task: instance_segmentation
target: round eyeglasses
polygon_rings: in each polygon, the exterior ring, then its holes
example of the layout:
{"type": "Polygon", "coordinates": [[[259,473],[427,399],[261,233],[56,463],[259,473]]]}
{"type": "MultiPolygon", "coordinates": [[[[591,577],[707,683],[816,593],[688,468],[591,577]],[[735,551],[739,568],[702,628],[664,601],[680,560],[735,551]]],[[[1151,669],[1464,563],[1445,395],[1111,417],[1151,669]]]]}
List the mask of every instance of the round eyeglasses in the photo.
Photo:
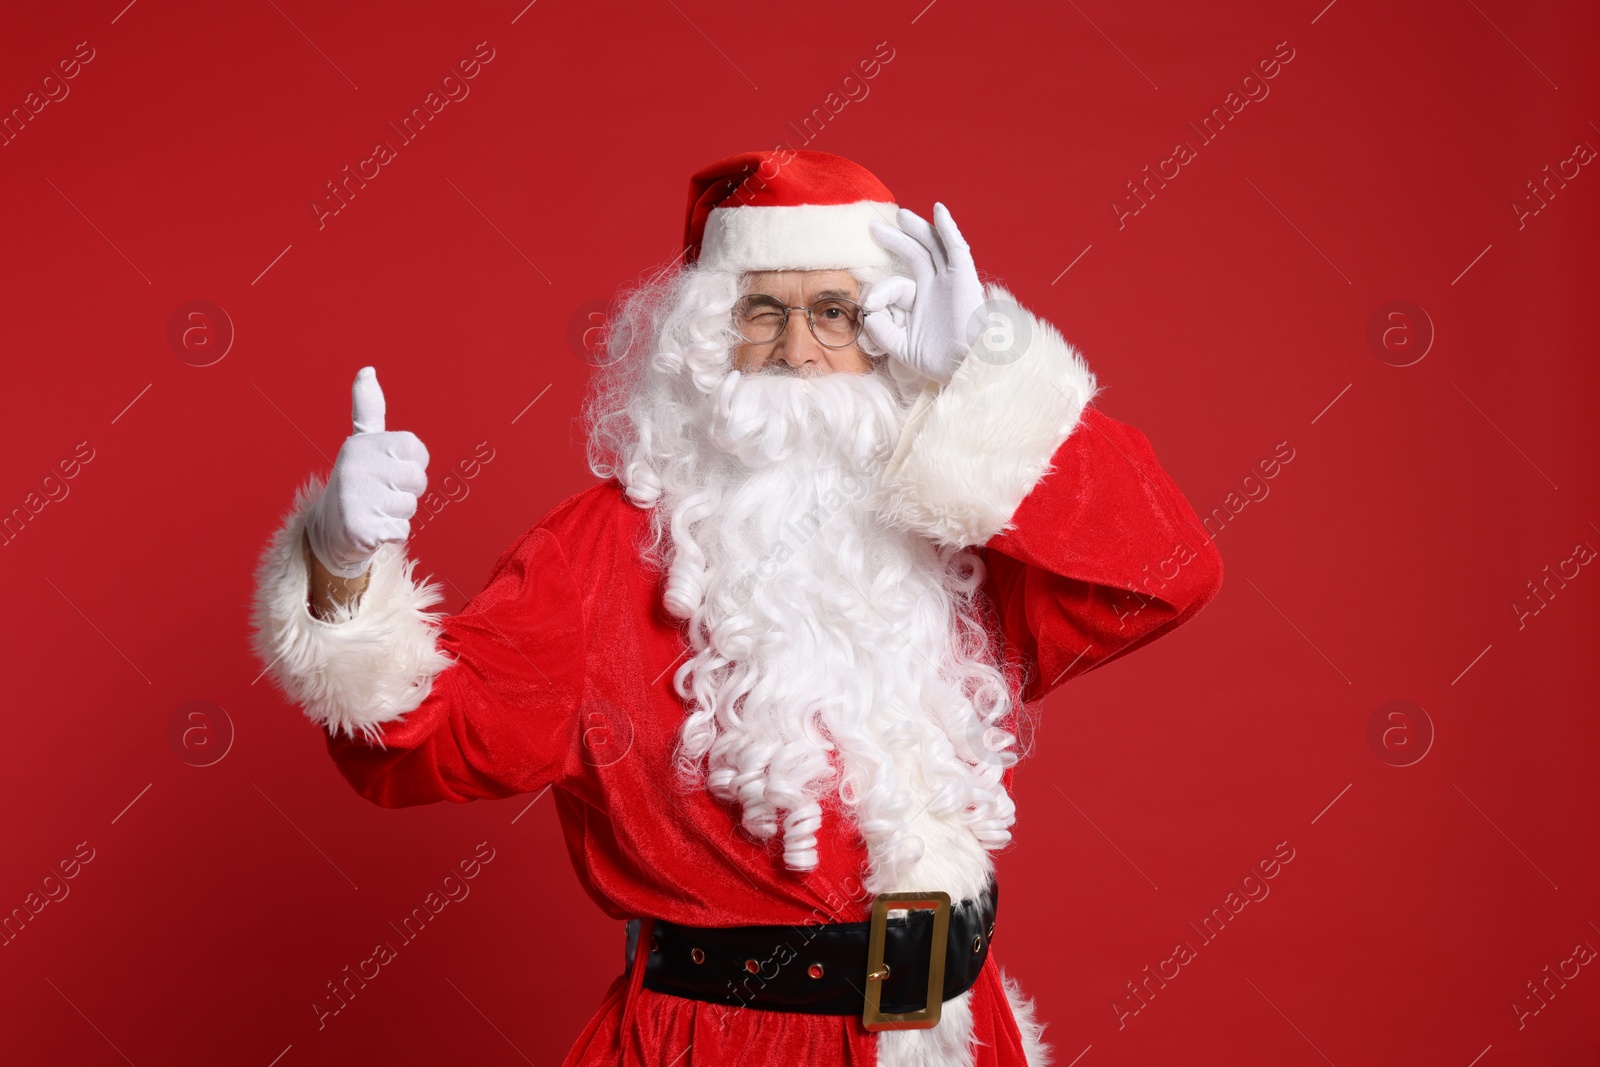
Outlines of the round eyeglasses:
{"type": "Polygon", "coordinates": [[[785,333],[790,311],[805,311],[809,328],[820,345],[831,349],[842,349],[854,343],[862,331],[864,312],[860,305],[848,299],[837,297],[825,297],[808,306],[787,306],[775,297],[764,294],[750,294],[739,299],[733,310],[733,325],[738,336],[747,343],[761,345],[774,343],[785,333]]]}

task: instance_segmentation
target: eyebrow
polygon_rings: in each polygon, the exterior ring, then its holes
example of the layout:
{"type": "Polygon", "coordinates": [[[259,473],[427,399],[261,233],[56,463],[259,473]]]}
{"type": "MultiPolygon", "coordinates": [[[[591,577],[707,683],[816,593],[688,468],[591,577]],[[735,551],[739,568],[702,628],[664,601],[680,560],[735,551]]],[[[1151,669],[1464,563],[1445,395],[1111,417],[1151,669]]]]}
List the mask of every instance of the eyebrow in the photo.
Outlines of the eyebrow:
{"type": "MultiPolygon", "coordinates": [[[[845,290],[831,288],[820,291],[813,296],[810,303],[814,303],[822,300],[833,299],[841,299],[855,301],[855,297],[845,290]]],[[[751,296],[763,296],[781,303],[782,301],[772,294],[759,292],[752,292],[744,295],[751,296]]]]}

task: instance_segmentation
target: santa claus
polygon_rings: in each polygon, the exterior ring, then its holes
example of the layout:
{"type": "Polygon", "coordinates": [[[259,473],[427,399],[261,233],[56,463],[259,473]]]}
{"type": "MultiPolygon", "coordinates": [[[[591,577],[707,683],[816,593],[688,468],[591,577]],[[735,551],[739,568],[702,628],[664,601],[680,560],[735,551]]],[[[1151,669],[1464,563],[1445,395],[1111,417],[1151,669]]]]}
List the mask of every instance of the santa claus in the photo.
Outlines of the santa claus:
{"type": "Polygon", "coordinates": [[[365,798],[390,807],[552,790],[574,868],[594,901],[626,926],[626,965],[566,1059],[568,1065],[768,1063],[971,1065],[1046,1064],[1048,1052],[1032,1007],[990,949],[1002,937],[992,854],[1012,840],[1011,778],[1030,708],[1064,681],[1136,649],[1192,617],[1220,588],[1221,560],[1143,434],[1090,408],[1097,382],[1077,350],[998,285],[981,283],[968,245],[941,204],[925,222],[858,164],[821,152],[737,154],[693,175],[685,255],[620,300],[586,410],[589,462],[600,483],[560,503],[504,552],[484,589],[453,616],[434,611],[441,588],[417,578],[404,546],[428,458],[414,434],[385,429],[383,399],[371,367],[356,376],[353,427],[326,482],[312,475],[261,560],[254,611],[256,651],[286,694],[322,729],[339,769],[365,798]]]}

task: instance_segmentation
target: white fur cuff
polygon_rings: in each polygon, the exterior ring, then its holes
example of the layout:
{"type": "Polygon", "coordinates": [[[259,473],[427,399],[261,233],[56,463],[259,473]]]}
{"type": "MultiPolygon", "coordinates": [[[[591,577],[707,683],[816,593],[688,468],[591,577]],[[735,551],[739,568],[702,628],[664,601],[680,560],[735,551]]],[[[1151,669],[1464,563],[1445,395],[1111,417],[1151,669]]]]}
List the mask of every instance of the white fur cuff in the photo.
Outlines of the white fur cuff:
{"type": "Polygon", "coordinates": [[[455,661],[436,647],[437,619],[444,613],[425,610],[442,600],[441,585],[413,581],[415,562],[406,558],[401,545],[383,544],[373,562],[368,585],[353,610],[340,604],[328,621],[312,616],[307,605],[310,575],[303,541],[307,509],[321,494],[324,482],[313,474],[297,492],[293,508],[260,556],[252,612],[252,646],[263,665],[290,701],[302,707],[308,717],[336,736],[363,734],[369,741],[380,742],[380,725],[397,719],[423,702],[436,675],[455,661]]]}
{"type": "MultiPolygon", "coordinates": [[[[930,382],[914,405],[897,448],[883,473],[881,513],[888,522],[923,533],[938,544],[956,547],[980,545],[1007,528],[1019,504],[1050,469],[1055,452],[1077,426],[1083,409],[1098,391],[1096,379],[1079,353],[1046,321],[1023,310],[1017,336],[1028,335],[1019,355],[1003,363],[977,345],[967,354],[948,386],[930,382]]],[[[991,283],[984,292],[989,303],[1015,305],[1015,299],[1005,288],[991,283]]]]}

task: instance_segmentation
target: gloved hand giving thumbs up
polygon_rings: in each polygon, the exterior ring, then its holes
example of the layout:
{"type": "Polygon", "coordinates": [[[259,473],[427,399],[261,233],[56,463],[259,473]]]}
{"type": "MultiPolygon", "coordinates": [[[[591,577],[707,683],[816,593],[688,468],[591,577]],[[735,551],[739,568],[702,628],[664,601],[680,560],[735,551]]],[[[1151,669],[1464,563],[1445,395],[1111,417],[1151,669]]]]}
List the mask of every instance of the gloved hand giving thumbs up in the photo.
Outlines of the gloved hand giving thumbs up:
{"type": "Polygon", "coordinates": [[[344,579],[356,578],[365,573],[382,542],[405,542],[420,496],[425,492],[428,451],[417,436],[409,431],[385,431],[385,401],[372,366],[360,369],[353,385],[353,434],[344,441],[323,494],[307,512],[306,531],[312,551],[326,569],[344,579]]]}

